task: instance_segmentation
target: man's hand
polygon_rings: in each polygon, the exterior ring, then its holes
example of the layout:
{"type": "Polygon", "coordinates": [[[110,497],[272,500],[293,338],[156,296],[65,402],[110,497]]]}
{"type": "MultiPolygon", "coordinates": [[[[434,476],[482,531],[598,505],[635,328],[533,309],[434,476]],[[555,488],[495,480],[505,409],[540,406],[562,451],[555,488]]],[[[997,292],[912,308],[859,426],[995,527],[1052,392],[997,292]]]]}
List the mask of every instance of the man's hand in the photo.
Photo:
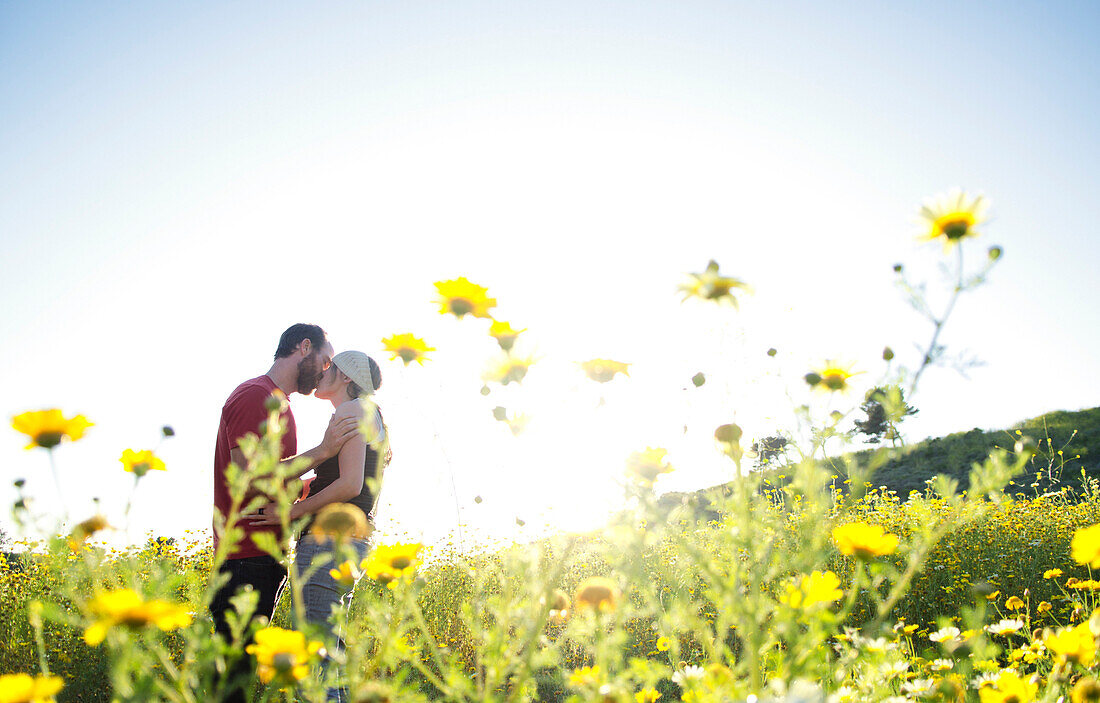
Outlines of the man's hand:
{"type": "Polygon", "coordinates": [[[281,525],[277,504],[273,502],[263,506],[253,513],[249,513],[241,516],[242,521],[246,522],[254,526],[281,525]]]}
{"type": "Polygon", "coordinates": [[[344,443],[359,431],[357,417],[349,416],[337,419],[335,414],[331,418],[319,448],[325,458],[330,458],[337,455],[344,443]]]}

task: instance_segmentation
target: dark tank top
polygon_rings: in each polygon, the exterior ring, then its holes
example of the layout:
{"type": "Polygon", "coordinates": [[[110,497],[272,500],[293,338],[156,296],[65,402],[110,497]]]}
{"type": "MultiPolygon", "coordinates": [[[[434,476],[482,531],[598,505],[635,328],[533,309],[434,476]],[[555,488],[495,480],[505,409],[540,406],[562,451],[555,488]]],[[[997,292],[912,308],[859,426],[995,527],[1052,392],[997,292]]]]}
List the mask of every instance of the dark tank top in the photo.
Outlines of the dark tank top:
{"type": "MultiPolygon", "coordinates": [[[[374,506],[375,497],[365,479],[380,478],[383,467],[379,460],[379,453],[368,444],[366,450],[364,472],[364,484],[360,493],[351,499],[344,502],[354,505],[362,510],[366,516],[371,517],[371,512],[374,506]]],[[[339,465],[339,459],[338,455],[325,460],[314,469],[316,475],[310,486],[308,497],[314,496],[337,480],[340,474],[339,465]]],[[[309,533],[314,521],[315,515],[311,515],[310,519],[300,533],[303,536],[309,533]]]]}

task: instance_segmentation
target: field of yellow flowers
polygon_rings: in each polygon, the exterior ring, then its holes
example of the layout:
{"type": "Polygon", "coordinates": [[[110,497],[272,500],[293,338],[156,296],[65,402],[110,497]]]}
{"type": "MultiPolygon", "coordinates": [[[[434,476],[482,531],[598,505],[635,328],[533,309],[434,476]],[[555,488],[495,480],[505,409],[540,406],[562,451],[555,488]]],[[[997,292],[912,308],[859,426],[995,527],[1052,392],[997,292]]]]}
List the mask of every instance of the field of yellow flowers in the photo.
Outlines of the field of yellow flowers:
{"type": "MultiPolygon", "coordinates": [[[[0,562],[0,703],[51,701],[171,701],[179,703],[220,700],[235,662],[247,657],[257,674],[249,683],[252,700],[325,700],[329,686],[344,686],[352,701],[605,701],[610,703],[705,702],[979,701],[1004,703],[1100,701],[1098,670],[1100,535],[1100,488],[1091,480],[1025,497],[1004,491],[1040,450],[1026,435],[972,465],[965,492],[944,475],[906,496],[875,488],[869,479],[897,450],[885,447],[848,458],[843,485],[824,458],[823,443],[838,435],[843,412],[813,421],[813,439],[786,468],[784,484],[776,486],[761,472],[742,471],[742,428],[730,423],[714,429],[715,443],[736,468],[734,480],[705,504],[660,502],[654,480],[671,469],[662,448],[648,448],[627,459],[628,508],[596,534],[558,536],[485,554],[415,544],[376,544],[367,558],[342,560],[332,577],[356,586],[350,609],[332,612],[347,645],[341,649],[303,616],[295,573],[272,622],[245,629],[257,597],[245,592],[233,600],[237,618],[228,643],[215,636],[208,610],[217,580],[210,578],[226,553],[203,541],[153,540],[141,548],[111,550],[95,539],[107,522],[100,516],[25,539],[0,562]]],[[[436,284],[442,314],[489,322],[503,355],[484,378],[486,388],[522,382],[533,360],[514,351],[519,331],[491,316],[496,303],[485,288],[461,278],[436,284]]],[[[223,546],[239,535],[235,520],[254,507],[243,500],[249,482],[288,502],[287,469],[277,461],[283,428],[275,401],[263,431],[241,442],[247,465],[230,471],[236,510],[228,519],[223,546]]],[[[925,204],[926,238],[956,252],[978,233],[986,209],[984,199],[955,192],[925,204]]],[[[86,418],[48,410],[22,413],[11,424],[29,438],[29,450],[51,452],[61,441],[78,441],[92,425],[86,418]]],[[[685,298],[735,306],[748,286],[711,263],[682,286],[685,298]]],[[[882,380],[912,397],[949,315],[928,313],[933,333],[921,366],[882,380]]],[[[853,368],[828,361],[806,373],[805,382],[825,395],[846,390],[853,368]]],[[[396,360],[423,364],[434,349],[410,332],[382,340],[396,360]]],[[[349,525],[366,519],[339,509],[316,520],[316,535],[341,546],[349,525]]],[[[1002,252],[992,246],[980,272],[959,271],[946,310],[965,292],[981,283],[1002,252]]],[[[165,467],[153,450],[125,450],[120,463],[137,478],[165,467]]],[[[627,374],[627,363],[593,358],[580,368],[596,384],[627,374]]],[[[905,417],[901,391],[882,394],[886,421],[895,425],[905,417]]],[[[13,513],[25,531],[43,522],[20,500],[13,513]]],[[[263,547],[286,564],[294,557],[273,540],[263,547]]],[[[498,421],[517,422],[504,411],[498,421]]]]}

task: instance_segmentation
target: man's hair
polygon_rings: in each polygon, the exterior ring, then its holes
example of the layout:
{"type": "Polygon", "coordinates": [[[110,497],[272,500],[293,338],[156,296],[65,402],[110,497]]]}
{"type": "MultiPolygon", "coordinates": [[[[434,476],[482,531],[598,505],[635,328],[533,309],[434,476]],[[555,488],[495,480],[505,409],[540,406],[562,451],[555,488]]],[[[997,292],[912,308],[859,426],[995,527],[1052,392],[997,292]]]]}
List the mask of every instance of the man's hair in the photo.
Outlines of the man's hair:
{"type": "Polygon", "coordinates": [[[303,340],[310,339],[313,349],[319,349],[326,340],[326,335],[321,326],[303,323],[296,323],[282,333],[274,358],[277,359],[289,357],[303,340]]]}

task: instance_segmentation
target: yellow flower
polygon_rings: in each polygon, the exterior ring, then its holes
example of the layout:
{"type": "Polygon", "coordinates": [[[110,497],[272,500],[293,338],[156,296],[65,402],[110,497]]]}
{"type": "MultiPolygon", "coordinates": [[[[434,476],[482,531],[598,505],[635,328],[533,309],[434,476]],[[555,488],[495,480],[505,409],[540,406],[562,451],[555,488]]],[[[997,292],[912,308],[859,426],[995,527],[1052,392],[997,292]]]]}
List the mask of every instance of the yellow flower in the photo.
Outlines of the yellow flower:
{"type": "Polygon", "coordinates": [[[1046,579],[1057,578],[1063,575],[1063,570],[1055,568],[1044,571],[1043,578],[1046,579]]]}
{"type": "Polygon", "coordinates": [[[56,676],[39,676],[33,677],[25,673],[0,675],[0,703],[54,703],[54,697],[64,686],[63,680],[56,676]]]}
{"type": "Polygon", "coordinates": [[[636,703],[655,703],[661,696],[660,692],[652,688],[645,688],[637,692],[636,692],[634,696],[636,703]]]}
{"type": "Polygon", "coordinates": [[[1024,608],[1025,604],[1023,600],[1016,596],[1012,596],[1006,600],[1005,605],[1006,609],[1011,610],[1018,610],[1024,608]]]}
{"type": "Polygon", "coordinates": [[[570,609],[571,603],[568,595],[562,589],[555,589],[547,600],[544,596],[541,601],[548,609],[548,622],[555,625],[559,625],[563,624],[567,621],[571,611],[570,609]]]}
{"type": "Polygon", "coordinates": [[[601,359],[598,358],[578,363],[588,378],[599,383],[606,383],[611,381],[617,373],[621,373],[625,376],[629,376],[628,368],[630,364],[606,359],[601,359]]]}
{"type": "Polygon", "coordinates": [[[50,449],[56,446],[65,438],[74,441],[79,440],[92,424],[82,415],[77,415],[71,418],[65,418],[59,408],[39,411],[28,411],[12,418],[12,428],[29,436],[32,441],[24,448],[29,449],[39,447],[50,449]]]}
{"type": "Polygon", "coordinates": [[[303,633],[276,627],[266,627],[256,632],[255,643],[247,647],[246,651],[255,657],[257,664],[257,674],[265,684],[274,680],[281,684],[293,684],[308,676],[310,662],[321,650],[321,642],[307,641],[303,633]]]}
{"type": "Polygon", "coordinates": [[[341,543],[345,543],[351,539],[366,539],[370,536],[371,528],[363,511],[358,507],[349,503],[331,503],[321,508],[314,521],[310,532],[318,542],[327,542],[329,538],[341,543]]]}
{"type": "Polygon", "coordinates": [[[74,527],[69,536],[68,543],[71,549],[78,549],[89,537],[102,530],[110,527],[105,517],[98,514],[79,523],[74,527]]]}
{"type": "Polygon", "coordinates": [[[384,350],[392,353],[391,360],[401,359],[407,366],[414,361],[422,365],[427,358],[427,352],[435,351],[435,348],[427,346],[424,340],[417,337],[410,333],[400,333],[381,340],[384,350]]]}
{"type": "Polygon", "coordinates": [[[600,611],[607,611],[614,610],[621,596],[621,591],[618,585],[614,580],[604,577],[589,577],[578,586],[574,596],[575,605],[578,610],[588,608],[600,611]]]}
{"type": "Polygon", "coordinates": [[[88,606],[88,612],[96,621],[85,630],[84,638],[86,643],[94,647],[102,642],[111,628],[117,626],[137,628],[152,624],[165,631],[185,627],[191,623],[192,615],[185,607],[157,599],[145,602],[141,595],[130,588],[100,593],[88,606]]]}
{"type": "Polygon", "coordinates": [[[125,449],[119,460],[123,465],[124,471],[132,473],[139,477],[144,476],[149,470],[158,470],[162,471],[166,470],[165,464],[162,460],[155,456],[151,450],[144,450],[136,451],[132,449],[125,449]]]}
{"type": "Polygon", "coordinates": [[[516,337],[526,329],[517,330],[512,328],[508,322],[494,320],[490,327],[489,332],[490,336],[496,339],[501,349],[508,352],[513,347],[516,337]]]}
{"type": "Polygon", "coordinates": [[[736,278],[722,276],[719,272],[719,266],[716,261],[710,260],[704,272],[689,274],[689,281],[678,288],[684,295],[684,300],[694,297],[704,300],[708,300],[728,304],[735,308],[739,306],[733,291],[744,291],[748,293],[752,290],[748,284],[736,278]]]}
{"type": "Polygon", "coordinates": [[[338,583],[346,588],[351,588],[360,576],[361,573],[357,565],[351,561],[345,561],[336,568],[329,571],[330,576],[338,583]]]}
{"type": "Polygon", "coordinates": [[[980,687],[979,694],[981,703],[1027,703],[1032,701],[1038,690],[1038,685],[1020,677],[1014,670],[1004,670],[993,680],[992,685],[980,687]]]}
{"type": "Polygon", "coordinates": [[[780,597],[780,601],[794,608],[808,609],[815,605],[832,603],[841,598],[843,594],[839,587],[840,583],[836,574],[831,571],[813,571],[809,576],[801,575],[796,583],[787,585],[787,592],[780,597]]]}
{"type": "Polygon", "coordinates": [[[1047,601],[1041,601],[1036,610],[1040,613],[1045,613],[1051,611],[1053,607],[1051,603],[1047,601]]]}
{"type": "Polygon", "coordinates": [[[1071,690],[1070,703],[1100,703],[1100,683],[1095,678],[1089,677],[1080,679],[1071,690]]]}
{"type": "Polygon", "coordinates": [[[1001,593],[999,592],[1001,591],[997,590],[985,596],[988,601],[993,601],[997,599],[1001,593]]]}
{"type": "Polygon", "coordinates": [[[652,483],[659,475],[673,471],[666,459],[667,450],[660,448],[647,448],[643,451],[632,453],[627,460],[627,474],[641,483],[647,485],[652,483]]]}
{"type": "Polygon", "coordinates": [[[924,241],[931,241],[942,238],[944,243],[944,250],[948,251],[951,247],[965,238],[978,236],[979,232],[973,228],[983,222],[988,203],[981,195],[970,198],[958,188],[952,191],[925,202],[921,209],[920,214],[926,228],[919,238],[924,241]]]}
{"type": "Polygon", "coordinates": [[[461,318],[467,314],[480,318],[490,318],[489,310],[496,306],[496,299],[487,297],[487,288],[472,283],[463,276],[457,279],[438,282],[434,284],[438,291],[441,314],[453,313],[457,318],[461,318]]]}
{"type": "Polygon", "coordinates": [[[1072,628],[1064,628],[1044,639],[1044,643],[1049,650],[1071,662],[1078,663],[1085,667],[1090,666],[1096,657],[1096,641],[1087,621],[1072,628]]]}
{"type": "Polygon", "coordinates": [[[844,554],[864,560],[893,553],[898,545],[898,536],[883,531],[880,526],[873,526],[863,522],[853,522],[834,528],[832,535],[839,550],[844,554]]]}
{"type": "Polygon", "coordinates": [[[1077,530],[1074,535],[1071,542],[1071,556],[1078,564],[1086,564],[1095,569],[1100,568],[1100,524],[1077,530]]]}
{"type": "Polygon", "coordinates": [[[852,371],[851,365],[846,365],[833,361],[826,361],[824,365],[806,374],[805,379],[810,386],[816,389],[828,392],[845,391],[849,390],[848,380],[858,373],[852,371]]]}
{"type": "Polygon", "coordinates": [[[593,686],[599,684],[601,677],[601,671],[599,665],[584,667],[576,670],[569,675],[569,683],[574,687],[593,686]]]}
{"type": "Polygon", "coordinates": [[[656,647],[658,651],[669,651],[671,643],[669,638],[665,636],[662,636],[657,639],[656,643],[656,647]]]}
{"type": "Polygon", "coordinates": [[[507,385],[512,382],[519,383],[524,379],[529,369],[535,362],[534,357],[514,357],[510,355],[505,355],[492,363],[482,376],[483,380],[487,382],[497,382],[503,385],[507,385]]]}
{"type": "Polygon", "coordinates": [[[379,545],[375,547],[370,556],[362,561],[361,567],[365,570],[368,577],[381,583],[391,589],[396,588],[398,582],[411,580],[419,563],[417,556],[423,545],[419,543],[409,543],[407,544],[379,545]]]}

